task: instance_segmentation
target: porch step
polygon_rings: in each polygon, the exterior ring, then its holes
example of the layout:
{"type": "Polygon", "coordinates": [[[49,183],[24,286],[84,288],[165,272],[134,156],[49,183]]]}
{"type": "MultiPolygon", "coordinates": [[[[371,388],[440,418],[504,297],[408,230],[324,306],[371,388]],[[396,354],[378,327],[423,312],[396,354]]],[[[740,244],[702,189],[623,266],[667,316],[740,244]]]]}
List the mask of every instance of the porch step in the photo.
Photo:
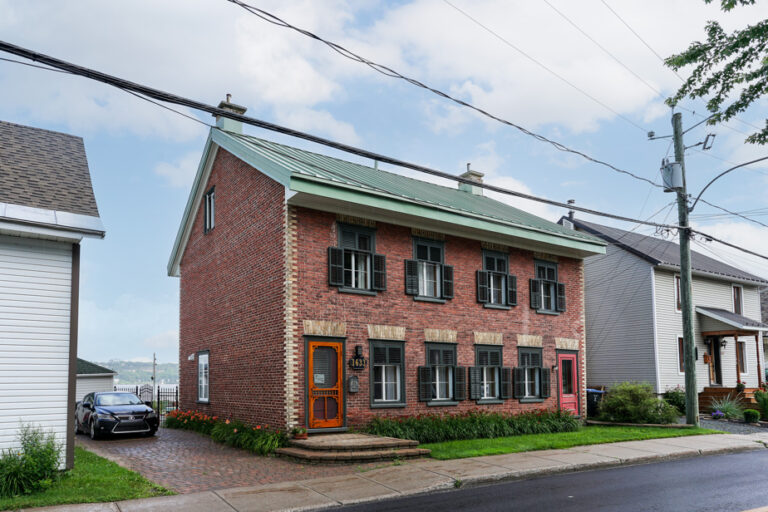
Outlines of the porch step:
{"type": "Polygon", "coordinates": [[[430,450],[418,448],[418,441],[407,440],[363,434],[347,434],[330,434],[310,435],[308,439],[302,440],[293,439],[289,441],[289,446],[275,450],[278,455],[307,463],[345,463],[379,461],[420,457],[429,455],[430,450]]]}
{"type": "Polygon", "coordinates": [[[747,388],[741,393],[737,393],[736,388],[718,387],[706,387],[699,395],[699,405],[701,410],[710,410],[712,399],[720,399],[730,395],[738,398],[743,407],[751,407],[758,404],[753,394],[759,389],[757,388],[747,388]]]}
{"type": "Polygon", "coordinates": [[[416,441],[365,434],[329,434],[311,435],[305,440],[290,439],[289,446],[306,450],[332,452],[388,450],[411,448],[416,448],[420,444],[416,441]]]}
{"type": "Polygon", "coordinates": [[[283,448],[276,449],[276,453],[282,456],[309,463],[346,463],[380,461],[421,457],[429,454],[430,450],[426,449],[414,448],[375,450],[361,450],[331,451],[309,450],[290,446],[283,448]]]}

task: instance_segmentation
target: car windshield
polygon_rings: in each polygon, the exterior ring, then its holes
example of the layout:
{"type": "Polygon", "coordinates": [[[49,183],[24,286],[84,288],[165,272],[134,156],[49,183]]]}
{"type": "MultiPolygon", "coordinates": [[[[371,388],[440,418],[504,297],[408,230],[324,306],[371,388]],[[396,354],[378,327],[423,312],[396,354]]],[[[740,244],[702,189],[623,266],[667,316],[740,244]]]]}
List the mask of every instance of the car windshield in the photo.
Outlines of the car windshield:
{"type": "Polygon", "coordinates": [[[96,405],[103,406],[138,405],[143,403],[136,395],[129,393],[111,393],[107,394],[97,395],[96,400],[96,405]]]}

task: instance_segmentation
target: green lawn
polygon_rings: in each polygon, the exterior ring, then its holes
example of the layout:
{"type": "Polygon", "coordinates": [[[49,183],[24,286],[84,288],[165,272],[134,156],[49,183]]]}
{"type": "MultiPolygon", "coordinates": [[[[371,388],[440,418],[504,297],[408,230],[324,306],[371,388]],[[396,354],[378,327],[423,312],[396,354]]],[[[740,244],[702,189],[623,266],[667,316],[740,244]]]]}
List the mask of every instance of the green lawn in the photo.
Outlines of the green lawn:
{"type": "Polygon", "coordinates": [[[666,428],[644,427],[602,426],[586,426],[575,432],[524,435],[491,439],[475,439],[423,444],[418,447],[431,449],[431,457],[442,460],[549,449],[561,449],[576,446],[624,441],[721,433],[719,431],[700,428],[666,428]]]}
{"type": "Polygon", "coordinates": [[[65,473],[48,489],[39,493],[12,498],[0,498],[0,510],[78,503],[105,502],[174,494],[174,493],[154,484],[135,472],[131,471],[81,448],[75,447],[75,464],[73,469],[65,473]]]}

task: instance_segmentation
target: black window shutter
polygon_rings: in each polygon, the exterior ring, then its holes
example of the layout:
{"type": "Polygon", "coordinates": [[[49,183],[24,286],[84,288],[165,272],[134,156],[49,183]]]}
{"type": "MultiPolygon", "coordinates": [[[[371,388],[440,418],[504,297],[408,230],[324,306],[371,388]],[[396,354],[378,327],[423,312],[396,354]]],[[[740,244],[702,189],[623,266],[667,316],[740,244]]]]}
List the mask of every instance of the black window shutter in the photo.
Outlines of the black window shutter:
{"type": "Polygon", "coordinates": [[[372,289],[379,291],[386,291],[386,259],[384,255],[374,254],[373,257],[373,270],[372,289]]]}
{"type": "Polygon", "coordinates": [[[405,293],[408,295],[418,295],[418,262],[415,260],[405,260],[405,293]]]}
{"type": "Polygon", "coordinates": [[[513,384],[514,390],[514,397],[519,399],[525,397],[525,382],[524,380],[526,368],[522,367],[515,367],[513,370],[513,374],[514,380],[513,384]]]}
{"type": "Polygon", "coordinates": [[[470,392],[470,400],[479,400],[482,395],[482,368],[478,366],[469,368],[470,392]]]}
{"type": "Polygon", "coordinates": [[[530,304],[532,309],[542,309],[541,281],[537,279],[530,279],[530,304]]]}
{"type": "Polygon", "coordinates": [[[500,382],[500,398],[504,399],[508,399],[513,397],[512,381],[512,369],[507,367],[501,368],[500,375],[501,375],[500,382]]]}
{"type": "Polygon", "coordinates": [[[489,284],[489,273],[486,271],[479,270],[476,272],[477,288],[477,301],[480,303],[488,303],[489,301],[488,282],[489,284]]]}
{"type": "Polygon", "coordinates": [[[419,401],[430,401],[432,398],[432,367],[418,367],[418,381],[419,401]]]}
{"type": "Polygon", "coordinates": [[[507,275],[507,289],[508,293],[507,302],[508,305],[513,306],[517,305],[517,281],[516,276],[511,275],[507,275]]]}
{"type": "Polygon", "coordinates": [[[454,277],[453,266],[447,265],[442,265],[443,284],[442,291],[442,297],[446,299],[452,299],[454,295],[454,277]]]}
{"type": "Polygon", "coordinates": [[[334,286],[343,286],[344,282],[344,272],[343,261],[344,263],[343,249],[336,247],[328,247],[328,259],[329,271],[328,273],[329,285],[334,286]]]}
{"type": "Polygon", "coordinates": [[[466,367],[454,367],[454,399],[458,401],[465,400],[467,399],[467,388],[468,386],[466,378],[466,367]]]}
{"type": "Polygon", "coordinates": [[[541,392],[541,398],[548,398],[550,395],[550,368],[540,368],[541,392]]]}
{"type": "Polygon", "coordinates": [[[562,312],[566,311],[566,306],[565,285],[562,283],[557,283],[557,311],[562,312]]]}

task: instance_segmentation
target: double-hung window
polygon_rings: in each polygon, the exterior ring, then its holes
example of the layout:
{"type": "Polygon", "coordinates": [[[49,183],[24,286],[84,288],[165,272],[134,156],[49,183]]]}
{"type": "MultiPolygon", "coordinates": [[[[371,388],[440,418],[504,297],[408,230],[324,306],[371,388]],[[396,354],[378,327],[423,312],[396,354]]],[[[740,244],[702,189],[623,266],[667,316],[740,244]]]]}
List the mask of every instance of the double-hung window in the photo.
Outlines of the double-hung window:
{"type": "Polygon", "coordinates": [[[371,405],[377,407],[395,406],[405,404],[404,381],[404,351],[403,342],[371,341],[372,360],[371,369],[372,374],[371,381],[372,390],[371,397],[371,405]]]}
{"type": "Polygon", "coordinates": [[[732,288],[733,292],[733,312],[739,315],[743,314],[743,291],[742,287],[734,284],[732,288]]]}
{"type": "Polygon", "coordinates": [[[514,369],[514,390],[515,398],[522,400],[536,400],[546,398],[550,396],[550,369],[542,367],[542,349],[538,348],[519,348],[519,366],[514,369]]]}
{"type": "Polygon", "coordinates": [[[439,301],[453,298],[453,267],[444,264],[444,245],[442,241],[437,241],[421,239],[414,239],[414,260],[405,260],[405,276],[406,294],[415,295],[417,299],[435,300],[439,301]]]}
{"type": "Polygon", "coordinates": [[[483,270],[476,272],[477,290],[477,301],[489,307],[505,307],[516,305],[517,301],[517,284],[516,277],[508,273],[508,254],[492,251],[483,251],[483,270]]]}
{"type": "Polygon", "coordinates": [[[210,399],[210,376],[209,355],[208,351],[198,352],[198,402],[208,403],[210,399]]]}
{"type": "Polygon", "coordinates": [[[214,229],[215,225],[215,187],[211,187],[204,195],[204,233],[207,233],[214,229]]]}
{"type": "Polygon", "coordinates": [[[481,401],[505,399],[510,398],[511,368],[502,368],[502,348],[498,346],[491,346],[477,345],[475,349],[475,366],[470,369],[470,399],[481,401]]]}
{"type": "Polygon", "coordinates": [[[363,227],[339,224],[339,247],[329,247],[329,285],[338,286],[341,291],[367,291],[372,292],[386,290],[386,263],[384,255],[375,254],[375,230],[363,227]]]}
{"type": "Polygon", "coordinates": [[[565,285],[558,282],[558,268],[557,263],[542,261],[535,261],[535,272],[536,278],[530,280],[530,292],[531,308],[535,309],[540,312],[549,313],[557,313],[566,311],[566,304],[565,285]]]}
{"type": "Polygon", "coordinates": [[[451,402],[466,399],[466,368],[456,366],[456,345],[427,343],[426,348],[426,366],[418,368],[419,388],[419,401],[436,402],[451,402]]]}

